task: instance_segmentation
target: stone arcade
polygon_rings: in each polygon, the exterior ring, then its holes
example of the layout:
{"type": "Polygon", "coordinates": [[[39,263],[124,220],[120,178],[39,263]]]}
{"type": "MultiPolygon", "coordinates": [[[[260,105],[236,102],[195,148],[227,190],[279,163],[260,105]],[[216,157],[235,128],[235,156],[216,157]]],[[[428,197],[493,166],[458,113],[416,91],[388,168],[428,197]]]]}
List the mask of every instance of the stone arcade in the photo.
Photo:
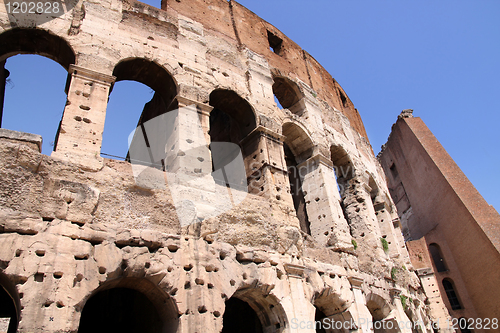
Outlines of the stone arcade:
{"type": "Polygon", "coordinates": [[[307,53],[277,29],[237,3],[220,0],[163,1],[162,10],[131,0],[80,1],[70,12],[35,27],[29,19],[9,17],[0,5],[0,61],[21,53],[44,55],[68,69],[67,99],[52,156],[41,154],[41,136],[4,130],[0,130],[0,252],[1,316],[16,332],[235,332],[370,332],[390,332],[432,332],[431,323],[439,319],[426,302],[426,297],[408,258],[396,209],[388,191],[384,175],[371,149],[360,116],[339,84],[307,53]],[[226,186],[208,177],[212,167],[210,152],[193,160],[182,154],[190,142],[183,132],[173,138],[174,170],[165,170],[162,158],[151,173],[175,172],[206,175],[192,186],[196,200],[206,200],[204,206],[192,208],[192,223],[181,225],[170,189],[137,180],[129,162],[101,158],[100,151],[108,97],[114,83],[121,80],[134,80],[145,84],[156,92],[151,102],[146,105],[139,124],[176,109],[189,107],[192,116],[177,120],[185,125],[198,120],[207,142],[228,141],[241,147],[249,193],[242,202],[215,217],[207,213],[215,193],[226,186]],[[322,319],[345,323],[339,330],[300,325],[322,319]],[[274,102],[275,95],[283,109],[274,102]]]}

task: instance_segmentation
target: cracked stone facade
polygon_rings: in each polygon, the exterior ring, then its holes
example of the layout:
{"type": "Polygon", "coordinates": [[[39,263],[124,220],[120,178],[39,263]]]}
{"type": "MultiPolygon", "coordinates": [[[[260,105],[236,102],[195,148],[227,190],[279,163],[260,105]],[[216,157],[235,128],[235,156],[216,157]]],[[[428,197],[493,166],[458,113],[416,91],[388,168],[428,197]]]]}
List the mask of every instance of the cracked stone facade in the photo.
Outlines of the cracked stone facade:
{"type": "Polygon", "coordinates": [[[435,319],[406,249],[395,204],[391,199],[384,175],[368,141],[361,117],[342,88],[318,62],[281,32],[233,0],[164,1],[161,10],[136,1],[107,0],[101,1],[81,1],[68,13],[41,23],[22,17],[11,17],[0,7],[0,61],[19,53],[41,54],[56,61],[68,70],[67,99],[52,155],[41,155],[41,136],[0,129],[0,283],[3,288],[0,300],[6,307],[0,325],[11,325],[11,332],[42,332],[228,332],[236,326],[247,332],[316,332],[308,323],[325,318],[348,324],[327,332],[373,332],[368,323],[421,323],[413,328],[375,329],[375,332],[433,332],[430,326],[435,319]],[[190,160],[183,150],[191,138],[180,130],[171,143],[173,170],[149,168],[136,178],[130,162],[101,158],[100,151],[108,98],[114,82],[132,79],[152,87],[156,96],[146,105],[138,125],[179,108],[189,108],[192,113],[177,121],[190,129],[198,120],[206,142],[229,141],[241,147],[249,195],[216,217],[209,214],[217,192],[227,188],[206,175],[188,193],[206,205],[194,208],[187,202],[182,217],[193,221],[183,226],[164,174],[168,171],[198,174],[211,170],[210,153],[190,160]],[[274,102],[275,95],[283,109],[274,102]]]}

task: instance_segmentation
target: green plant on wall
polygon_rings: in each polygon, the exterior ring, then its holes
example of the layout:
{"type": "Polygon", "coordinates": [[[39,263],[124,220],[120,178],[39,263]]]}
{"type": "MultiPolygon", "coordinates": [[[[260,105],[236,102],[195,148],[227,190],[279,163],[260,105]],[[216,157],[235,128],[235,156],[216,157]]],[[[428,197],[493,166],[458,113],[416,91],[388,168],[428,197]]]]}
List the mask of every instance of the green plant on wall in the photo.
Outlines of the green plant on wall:
{"type": "Polygon", "coordinates": [[[406,310],[407,306],[407,299],[409,298],[403,295],[400,295],[401,302],[404,310],[406,310]]]}
{"type": "Polygon", "coordinates": [[[357,244],[356,240],[352,239],[351,242],[354,247],[354,250],[356,250],[358,245],[357,244]]]}
{"type": "Polygon", "coordinates": [[[391,270],[391,276],[392,280],[396,280],[396,276],[397,270],[394,266],[391,270]]]}
{"type": "Polygon", "coordinates": [[[385,238],[381,238],[381,242],[385,253],[386,252],[387,253],[389,249],[389,246],[387,240],[385,238]]]}

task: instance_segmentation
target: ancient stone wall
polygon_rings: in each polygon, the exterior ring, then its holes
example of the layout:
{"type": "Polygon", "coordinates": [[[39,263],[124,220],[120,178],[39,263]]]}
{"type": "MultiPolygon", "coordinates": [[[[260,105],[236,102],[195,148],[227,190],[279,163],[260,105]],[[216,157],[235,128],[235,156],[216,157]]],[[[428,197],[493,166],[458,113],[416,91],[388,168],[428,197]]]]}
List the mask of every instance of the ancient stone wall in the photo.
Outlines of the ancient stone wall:
{"type": "MultiPolygon", "coordinates": [[[[309,323],[326,318],[344,323],[343,331],[370,332],[369,323],[420,323],[420,332],[430,332],[431,321],[424,293],[410,263],[401,232],[401,226],[382,171],[367,140],[361,118],[341,87],[314,59],[275,28],[234,1],[166,1],[160,10],[135,1],[82,1],[65,14],[42,23],[8,14],[0,7],[0,61],[19,53],[39,54],[53,59],[68,69],[67,100],[52,156],[40,154],[40,136],[4,130],[0,131],[0,280],[6,295],[1,301],[11,304],[10,324],[19,326],[18,332],[79,332],[123,330],[161,332],[227,332],[236,327],[247,327],[249,332],[314,332],[309,323]],[[127,161],[103,159],[100,153],[108,96],[115,81],[134,80],[152,87],[156,96],[146,105],[133,138],[127,161]],[[232,142],[241,152],[245,189],[231,187],[226,176],[218,178],[214,146],[217,141],[232,142]],[[148,134],[148,127],[172,116],[174,128],[165,142],[148,134]],[[280,109],[274,101],[275,96],[284,108],[280,109]]],[[[412,332],[406,325],[398,331],[412,332]]]]}

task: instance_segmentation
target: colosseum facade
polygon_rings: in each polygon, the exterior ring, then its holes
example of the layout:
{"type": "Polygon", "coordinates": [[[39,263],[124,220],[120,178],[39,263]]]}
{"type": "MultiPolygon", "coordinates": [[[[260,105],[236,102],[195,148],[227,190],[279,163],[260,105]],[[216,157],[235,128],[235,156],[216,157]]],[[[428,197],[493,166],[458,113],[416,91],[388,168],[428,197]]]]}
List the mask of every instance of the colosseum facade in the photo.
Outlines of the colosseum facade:
{"type": "Polygon", "coordinates": [[[54,60],[68,70],[67,99],[53,152],[48,156],[41,153],[41,136],[2,129],[0,133],[0,273],[2,311],[11,332],[204,332],[432,332],[431,324],[440,318],[440,303],[430,302],[410,262],[401,231],[401,225],[382,170],[369,143],[360,115],[342,88],[316,60],[276,28],[233,0],[167,0],[160,9],[132,0],[84,1],[58,17],[12,15],[0,5],[0,61],[17,54],[38,54],[54,60]],[[125,161],[100,157],[108,97],[114,83],[123,80],[139,81],[155,91],[153,99],[146,104],[125,161]],[[244,179],[236,187],[223,171],[240,156],[244,179]],[[213,143],[225,142],[235,149],[216,159],[213,143]],[[315,319],[342,324],[342,328],[314,327],[315,319]],[[167,139],[162,133],[172,125],[167,139]]]}

